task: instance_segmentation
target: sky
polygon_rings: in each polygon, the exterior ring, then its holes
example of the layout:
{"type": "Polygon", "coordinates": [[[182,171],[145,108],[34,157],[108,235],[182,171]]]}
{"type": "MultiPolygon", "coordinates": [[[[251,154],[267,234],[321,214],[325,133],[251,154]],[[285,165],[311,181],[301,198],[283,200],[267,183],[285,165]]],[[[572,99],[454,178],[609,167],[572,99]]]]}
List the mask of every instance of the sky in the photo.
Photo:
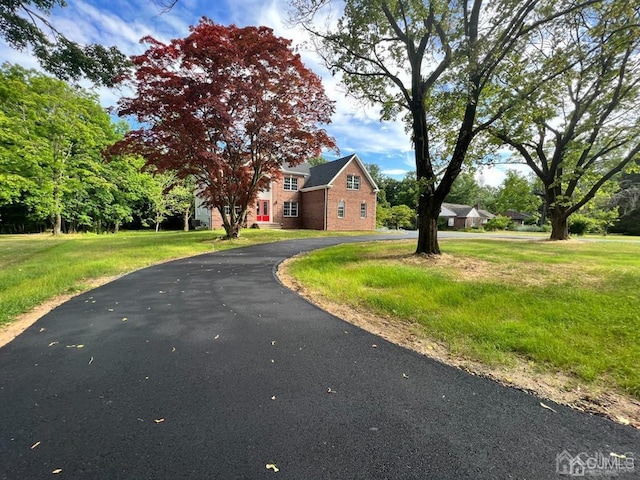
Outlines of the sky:
{"type": "MultiPolygon", "coordinates": [[[[139,54],[145,50],[138,40],[149,35],[163,42],[187,36],[189,26],[197,24],[200,18],[205,16],[220,24],[234,24],[238,26],[264,25],[273,29],[276,35],[291,39],[301,55],[305,65],[321,77],[327,95],[336,102],[336,111],[326,129],[337,141],[341,155],[357,154],[363,162],[377,164],[385,175],[400,179],[409,171],[416,171],[411,141],[401,121],[379,121],[379,107],[368,105],[349,97],[337,78],[333,77],[306,42],[308,38],[303,29],[287,26],[287,0],[181,0],[168,12],[158,2],[162,0],[101,0],[95,1],[67,0],[68,7],[54,9],[49,20],[61,33],[81,44],[98,43],[108,46],[115,45],[126,55],[139,54]]],[[[20,52],[12,49],[0,40],[0,62],[16,63],[28,68],[40,68],[28,51],[20,52]]],[[[483,185],[498,186],[504,178],[505,166],[497,166],[476,172],[476,179],[483,185]]],[[[120,97],[127,93],[116,89],[96,89],[103,107],[115,106],[120,97]]],[[[326,159],[333,159],[329,153],[326,159]]],[[[516,166],[508,166],[524,171],[516,166]]]]}

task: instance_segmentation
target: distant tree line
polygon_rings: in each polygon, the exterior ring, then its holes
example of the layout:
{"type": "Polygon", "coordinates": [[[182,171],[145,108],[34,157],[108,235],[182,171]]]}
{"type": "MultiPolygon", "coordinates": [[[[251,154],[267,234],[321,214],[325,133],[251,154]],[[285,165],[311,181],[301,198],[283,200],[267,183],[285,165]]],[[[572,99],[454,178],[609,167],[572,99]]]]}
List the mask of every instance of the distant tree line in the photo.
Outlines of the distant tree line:
{"type": "MultiPolygon", "coordinates": [[[[510,210],[531,215],[525,223],[547,231],[551,229],[543,193],[544,189],[540,181],[532,175],[526,176],[513,169],[507,169],[505,178],[500,186],[481,185],[472,171],[459,174],[444,202],[449,203],[476,206],[497,215],[503,215],[510,210]]],[[[569,228],[572,234],[611,232],[636,235],[640,235],[640,174],[624,174],[616,177],[604,188],[599,191],[593,200],[575,213],[569,221],[569,228]]],[[[369,163],[367,167],[379,187],[377,217],[378,226],[392,228],[416,228],[416,218],[419,192],[415,172],[409,172],[400,180],[382,174],[379,165],[369,163]]],[[[511,227],[510,222],[503,224],[501,220],[494,223],[500,228],[511,227]]]]}

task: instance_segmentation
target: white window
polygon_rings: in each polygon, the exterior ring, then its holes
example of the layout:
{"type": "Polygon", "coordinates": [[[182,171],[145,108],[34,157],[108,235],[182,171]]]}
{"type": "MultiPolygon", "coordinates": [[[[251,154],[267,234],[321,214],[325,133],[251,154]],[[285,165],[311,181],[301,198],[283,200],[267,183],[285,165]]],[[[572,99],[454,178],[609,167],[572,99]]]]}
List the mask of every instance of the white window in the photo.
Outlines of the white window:
{"type": "MultiPolygon", "coordinates": [[[[228,205],[224,206],[224,214],[227,216],[231,215],[230,214],[230,207],[231,206],[228,205]]],[[[236,216],[239,216],[241,212],[241,208],[240,206],[236,206],[235,209],[236,216]]]]}
{"type": "Polygon", "coordinates": [[[338,203],[338,218],[344,218],[345,216],[345,202],[344,200],[340,200],[338,203]]]}
{"type": "Polygon", "coordinates": [[[367,216],[367,206],[366,202],[362,202],[360,206],[360,217],[362,218],[366,218],[367,216]]]}
{"type": "Polygon", "coordinates": [[[297,191],[298,189],[298,178],[289,176],[290,177],[284,177],[284,190],[287,191],[297,191]]]}
{"type": "Polygon", "coordinates": [[[360,188],[360,176],[352,175],[347,175],[347,189],[350,190],[359,190],[360,188]]]}
{"type": "Polygon", "coordinates": [[[448,220],[448,225],[449,227],[453,227],[454,225],[455,219],[453,217],[449,217],[448,220]]]}
{"type": "Polygon", "coordinates": [[[285,201],[283,211],[284,217],[298,217],[298,202],[289,201],[285,201]]]}

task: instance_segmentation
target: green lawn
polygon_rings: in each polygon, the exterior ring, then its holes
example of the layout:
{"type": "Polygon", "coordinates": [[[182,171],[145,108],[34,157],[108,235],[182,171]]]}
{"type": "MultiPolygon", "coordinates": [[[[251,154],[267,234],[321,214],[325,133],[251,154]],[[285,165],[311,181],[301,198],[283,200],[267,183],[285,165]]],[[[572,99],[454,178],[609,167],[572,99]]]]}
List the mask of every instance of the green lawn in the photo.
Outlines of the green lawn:
{"type": "Polygon", "coordinates": [[[0,326],[12,322],[17,316],[58,295],[82,291],[88,288],[87,282],[93,279],[126,273],[155,263],[212,251],[295,238],[363,234],[363,232],[340,233],[305,230],[258,230],[248,229],[242,231],[242,237],[233,241],[220,241],[223,231],[165,232],[122,232],[116,235],[111,234],[99,235],[89,234],[54,236],[49,234],[35,235],[0,235],[0,326]]]}
{"type": "Polygon", "coordinates": [[[446,343],[457,356],[491,364],[509,365],[522,358],[548,371],[559,370],[576,376],[584,381],[624,391],[640,399],[640,243],[612,242],[553,242],[524,240],[453,239],[440,241],[444,256],[437,260],[413,257],[415,242],[382,242],[373,244],[343,245],[312,253],[294,262],[290,271],[300,283],[331,300],[410,323],[425,336],[446,343]]]}

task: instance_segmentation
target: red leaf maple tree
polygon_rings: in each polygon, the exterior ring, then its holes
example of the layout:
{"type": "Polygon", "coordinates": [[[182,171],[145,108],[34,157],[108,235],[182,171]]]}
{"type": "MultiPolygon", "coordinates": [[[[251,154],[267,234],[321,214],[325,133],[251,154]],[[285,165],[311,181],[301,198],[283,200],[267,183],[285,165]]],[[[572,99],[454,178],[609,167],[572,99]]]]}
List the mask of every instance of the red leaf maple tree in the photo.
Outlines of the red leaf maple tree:
{"type": "Polygon", "coordinates": [[[141,127],[131,131],[111,149],[110,154],[137,153],[161,171],[174,170],[181,176],[193,176],[207,205],[220,211],[227,237],[237,237],[250,205],[254,204],[259,192],[268,188],[271,181],[279,177],[283,163],[294,165],[319,154],[325,148],[336,149],[335,141],[319,125],[330,123],[334,105],[325,94],[320,78],[304,66],[299,55],[293,51],[290,40],[275,36],[270,28],[223,26],[203,17],[197,26],[190,27],[190,36],[164,44],[150,37],[141,40],[149,46],[144,54],[132,57],[134,68],[131,74],[119,80],[134,87],[135,96],[121,99],[118,105],[118,116],[134,116],[141,127]]]}

